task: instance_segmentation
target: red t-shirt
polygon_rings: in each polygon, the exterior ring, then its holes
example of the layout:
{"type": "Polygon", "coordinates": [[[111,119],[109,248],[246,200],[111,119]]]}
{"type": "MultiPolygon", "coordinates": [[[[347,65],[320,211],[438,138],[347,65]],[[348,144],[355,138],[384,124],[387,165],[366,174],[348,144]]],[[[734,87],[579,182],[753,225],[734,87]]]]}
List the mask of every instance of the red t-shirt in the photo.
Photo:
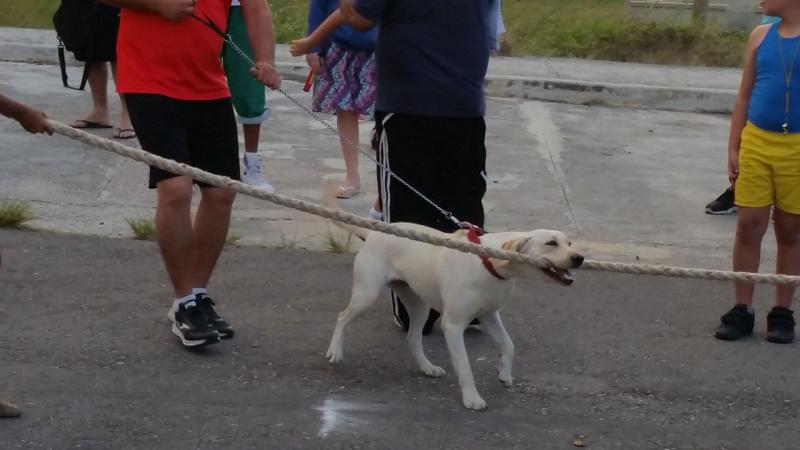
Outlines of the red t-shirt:
{"type": "MultiPolygon", "coordinates": [[[[122,9],[117,48],[117,89],[121,93],[157,94],[180,100],[208,100],[225,98],[230,96],[220,59],[224,40],[207,26],[189,16],[179,21],[170,21],[155,13],[126,9],[122,9]]],[[[210,20],[222,30],[226,30],[231,0],[202,0],[197,2],[195,16],[205,20],[210,20]]]]}

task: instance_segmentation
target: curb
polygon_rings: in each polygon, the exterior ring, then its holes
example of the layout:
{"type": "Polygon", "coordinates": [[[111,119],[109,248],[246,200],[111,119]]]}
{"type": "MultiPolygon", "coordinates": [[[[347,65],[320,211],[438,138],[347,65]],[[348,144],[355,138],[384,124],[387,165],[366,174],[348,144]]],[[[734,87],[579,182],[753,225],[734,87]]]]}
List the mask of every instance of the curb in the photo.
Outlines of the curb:
{"type": "MultiPolygon", "coordinates": [[[[545,101],[592,106],[605,106],[682,112],[703,113],[731,114],[736,94],[736,90],[630,84],[498,75],[489,73],[484,84],[487,96],[495,97],[545,101]]],[[[46,45],[0,41],[0,61],[55,65],[59,64],[56,45],[46,45]]],[[[285,61],[275,63],[283,78],[303,83],[309,71],[305,64],[285,61]]],[[[78,66],[82,64],[69,55],[67,63],[71,66],[78,66]]]]}
{"type": "Polygon", "coordinates": [[[538,100],[592,106],[606,106],[683,112],[731,114],[737,90],[721,89],[681,88],[669,86],[612,83],[608,82],[602,83],[560,79],[514,77],[489,74],[484,84],[487,95],[494,97],[538,100]]]}

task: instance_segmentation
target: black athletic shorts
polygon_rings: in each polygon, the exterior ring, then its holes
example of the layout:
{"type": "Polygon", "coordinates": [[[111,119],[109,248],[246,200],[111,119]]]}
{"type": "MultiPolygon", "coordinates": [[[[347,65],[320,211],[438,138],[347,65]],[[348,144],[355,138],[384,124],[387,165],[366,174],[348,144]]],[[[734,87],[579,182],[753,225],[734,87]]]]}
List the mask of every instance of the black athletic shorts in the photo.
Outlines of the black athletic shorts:
{"type": "MultiPolygon", "coordinates": [[[[240,172],[238,153],[238,130],[230,98],[198,101],[177,100],[162,95],[146,94],[125,94],[125,98],[135,132],[144,150],[157,155],[196,167],[205,171],[239,180],[240,172]]],[[[149,188],[156,188],[159,182],[178,175],[150,167],[149,188]]],[[[208,187],[207,183],[196,183],[202,187],[208,187]]]]}

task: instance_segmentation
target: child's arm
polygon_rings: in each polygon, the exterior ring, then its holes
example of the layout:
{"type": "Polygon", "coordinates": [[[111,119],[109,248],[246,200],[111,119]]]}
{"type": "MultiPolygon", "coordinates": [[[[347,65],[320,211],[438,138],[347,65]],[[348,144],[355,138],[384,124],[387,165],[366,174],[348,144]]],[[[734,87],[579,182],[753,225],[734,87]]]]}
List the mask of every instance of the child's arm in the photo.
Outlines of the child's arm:
{"type": "Polygon", "coordinates": [[[728,146],[728,170],[729,180],[733,186],[738,176],[738,160],[741,141],[741,134],[747,122],[747,113],[755,79],[755,56],[756,50],[763,40],[766,33],[769,29],[770,25],[763,25],[755,28],[751,34],[746,46],[741,82],[734,106],[731,122],[728,146]]]}
{"type": "Polygon", "coordinates": [[[345,23],[344,17],[338,8],[332,13],[311,33],[307,37],[295,40],[290,45],[290,51],[293,56],[299,56],[313,52],[328,36],[345,23]]]}
{"type": "Polygon", "coordinates": [[[47,121],[46,116],[43,112],[26,105],[13,100],[0,94],[0,114],[15,120],[19,122],[24,129],[32,133],[43,133],[54,134],[51,128],[47,121]]]}

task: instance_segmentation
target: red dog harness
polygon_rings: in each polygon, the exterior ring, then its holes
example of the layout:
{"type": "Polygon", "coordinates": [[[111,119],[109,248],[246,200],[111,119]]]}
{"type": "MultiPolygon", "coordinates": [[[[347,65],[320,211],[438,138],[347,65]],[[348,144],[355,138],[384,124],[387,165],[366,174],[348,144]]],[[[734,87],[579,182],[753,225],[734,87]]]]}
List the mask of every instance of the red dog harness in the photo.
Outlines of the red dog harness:
{"type": "MultiPolygon", "coordinates": [[[[486,233],[484,229],[467,222],[462,223],[462,227],[468,230],[467,237],[470,243],[481,244],[480,236],[486,233]]],[[[481,261],[483,265],[489,273],[499,280],[505,280],[505,278],[498,273],[488,257],[482,256],[481,261]]]]}

